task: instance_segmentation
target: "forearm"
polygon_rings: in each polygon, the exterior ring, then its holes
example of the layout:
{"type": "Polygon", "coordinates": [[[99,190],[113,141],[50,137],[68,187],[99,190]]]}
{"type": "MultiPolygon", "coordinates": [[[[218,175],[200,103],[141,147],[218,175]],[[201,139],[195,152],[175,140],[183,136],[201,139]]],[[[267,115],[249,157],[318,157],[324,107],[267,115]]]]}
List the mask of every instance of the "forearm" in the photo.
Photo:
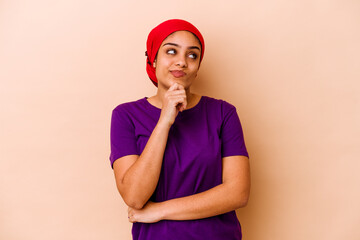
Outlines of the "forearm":
{"type": "Polygon", "coordinates": [[[159,209],[162,215],[162,219],[173,220],[189,220],[205,218],[214,216],[228,212],[246,206],[249,194],[248,189],[239,190],[236,184],[227,183],[229,184],[221,184],[204,192],[189,196],[170,200],[159,203],[159,209]]]}
{"type": "Polygon", "coordinates": [[[165,124],[158,123],[154,129],[141,155],[127,171],[121,181],[119,189],[122,196],[128,205],[135,208],[142,208],[143,206],[149,199],[153,193],[157,185],[161,169],[163,158],[168,136],[169,126],[165,124]]]}

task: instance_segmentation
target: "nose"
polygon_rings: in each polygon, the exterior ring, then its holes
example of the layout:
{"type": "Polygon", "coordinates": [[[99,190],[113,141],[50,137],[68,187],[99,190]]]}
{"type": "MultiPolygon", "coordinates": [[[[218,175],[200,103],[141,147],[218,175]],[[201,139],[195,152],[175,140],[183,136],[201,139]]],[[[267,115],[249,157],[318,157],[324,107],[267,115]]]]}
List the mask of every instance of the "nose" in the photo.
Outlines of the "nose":
{"type": "Polygon", "coordinates": [[[186,56],[185,56],[181,54],[181,55],[179,54],[177,59],[176,60],[176,66],[183,68],[187,67],[187,63],[186,56]]]}

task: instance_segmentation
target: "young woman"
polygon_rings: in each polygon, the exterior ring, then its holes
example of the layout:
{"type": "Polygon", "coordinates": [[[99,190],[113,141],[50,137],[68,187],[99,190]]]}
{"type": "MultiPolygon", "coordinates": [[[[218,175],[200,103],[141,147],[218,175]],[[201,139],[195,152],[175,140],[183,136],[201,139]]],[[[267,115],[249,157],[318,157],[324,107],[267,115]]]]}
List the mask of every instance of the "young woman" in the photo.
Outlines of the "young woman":
{"type": "Polygon", "coordinates": [[[248,155],[245,145],[241,125],[235,107],[225,101],[199,95],[191,92],[191,86],[195,79],[204,55],[205,44],[202,35],[195,26],[183,20],[173,19],[162,23],[150,32],[147,42],[147,73],[157,88],[156,96],[118,105],[112,112],[111,133],[111,151],[110,160],[113,167],[118,189],[123,199],[128,206],[128,218],[133,224],[132,232],[133,239],[146,240],[158,240],[162,239],[189,240],[193,239],[222,240],[241,239],[241,228],[234,210],[247,205],[250,188],[250,175],[248,155]]]}

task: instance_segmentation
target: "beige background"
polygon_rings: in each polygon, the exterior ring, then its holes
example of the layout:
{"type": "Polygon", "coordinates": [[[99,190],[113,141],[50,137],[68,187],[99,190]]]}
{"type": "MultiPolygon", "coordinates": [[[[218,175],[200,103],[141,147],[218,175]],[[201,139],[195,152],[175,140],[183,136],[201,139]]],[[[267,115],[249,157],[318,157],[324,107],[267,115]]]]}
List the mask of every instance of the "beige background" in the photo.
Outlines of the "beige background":
{"type": "Polygon", "coordinates": [[[111,111],[119,103],[153,95],[156,90],[146,75],[144,50],[148,32],[160,22],[170,18],[183,18],[195,24],[204,35],[207,46],[204,59],[195,88],[198,93],[224,99],[236,106],[242,122],[252,165],[252,190],[249,205],[245,208],[237,211],[246,240],[360,239],[360,160],[360,82],[360,2],[356,0],[232,1],[187,0],[183,1],[113,1],[66,0],[60,1],[38,0],[0,0],[0,101],[1,105],[0,144],[0,240],[55,240],[130,239],[131,224],[127,222],[126,206],[117,192],[109,160],[109,136],[111,111]]]}

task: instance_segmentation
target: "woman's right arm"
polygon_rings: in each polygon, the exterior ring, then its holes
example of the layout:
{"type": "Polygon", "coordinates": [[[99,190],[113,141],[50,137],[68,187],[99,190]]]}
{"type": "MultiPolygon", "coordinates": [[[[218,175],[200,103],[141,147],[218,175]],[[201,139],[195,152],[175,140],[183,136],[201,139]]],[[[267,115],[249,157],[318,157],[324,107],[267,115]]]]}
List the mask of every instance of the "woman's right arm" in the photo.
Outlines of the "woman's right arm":
{"type": "Polygon", "coordinates": [[[127,155],[116,160],[113,165],[117,187],[122,197],[127,205],[135,209],[141,209],[147,202],[155,190],[159,179],[164,153],[167,142],[169,130],[175,119],[178,113],[186,108],[186,94],[184,89],[181,85],[175,84],[169,88],[164,97],[162,109],[158,122],[149,138],[147,143],[143,151],[140,156],[136,155],[127,155]]]}

